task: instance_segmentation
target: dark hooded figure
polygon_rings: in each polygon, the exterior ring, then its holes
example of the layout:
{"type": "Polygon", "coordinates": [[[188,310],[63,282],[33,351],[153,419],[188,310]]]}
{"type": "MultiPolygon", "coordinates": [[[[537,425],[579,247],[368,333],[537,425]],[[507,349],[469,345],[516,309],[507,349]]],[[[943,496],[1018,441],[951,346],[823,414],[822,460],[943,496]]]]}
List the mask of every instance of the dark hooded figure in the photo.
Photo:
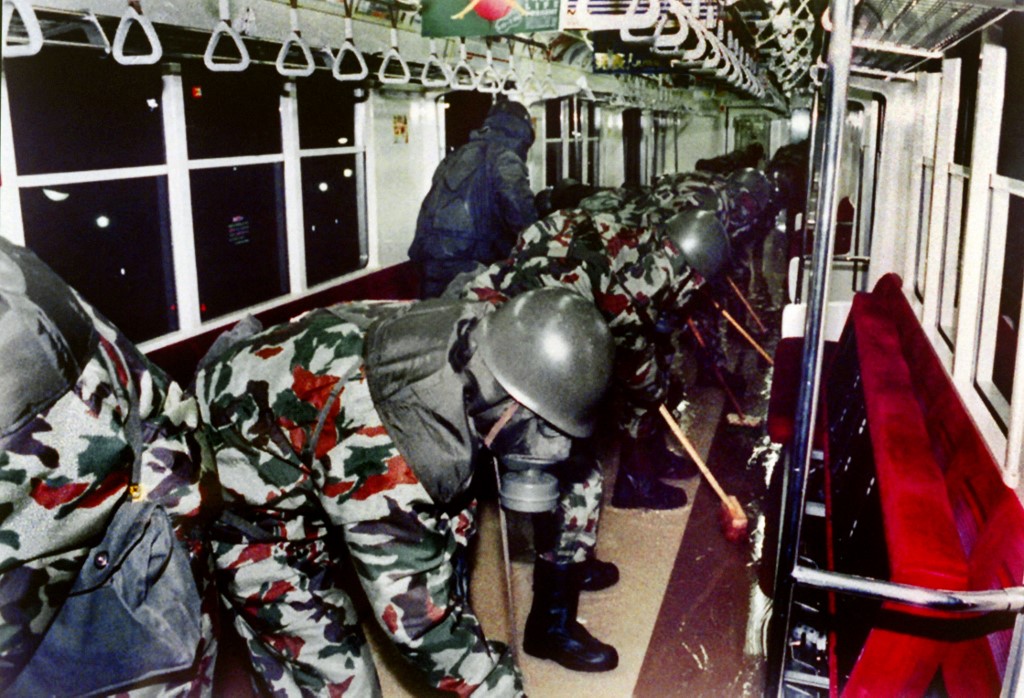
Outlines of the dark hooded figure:
{"type": "Polygon", "coordinates": [[[519,103],[503,100],[492,105],[482,128],[473,131],[469,142],[444,159],[434,174],[432,185],[421,207],[414,240],[409,250],[409,257],[421,266],[421,296],[427,298],[439,296],[457,273],[472,270],[478,263],[489,264],[508,255],[520,231],[538,219],[525,162],[526,155],[535,137],[527,109],[519,103]]]}

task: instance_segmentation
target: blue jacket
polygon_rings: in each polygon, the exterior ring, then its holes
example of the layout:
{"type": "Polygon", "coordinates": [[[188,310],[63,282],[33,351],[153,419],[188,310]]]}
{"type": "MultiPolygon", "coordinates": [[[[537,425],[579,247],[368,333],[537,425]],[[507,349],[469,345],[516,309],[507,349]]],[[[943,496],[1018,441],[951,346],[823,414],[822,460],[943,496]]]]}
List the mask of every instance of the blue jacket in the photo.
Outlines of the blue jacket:
{"type": "Polygon", "coordinates": [[[423,275],[423,296],[428,297],[439,295],[456,274],[473,269],[478,263],[489,264],[508,255],[520,231],[538,220],[524,160],[535,135],[522,106],[503,103],[492,108],[483,126],[471,134],[469,142],[447,157],[434,174],[432,185],[421,207],[414,240],[409,250],[410,259],[421,263],[423,275]]]}

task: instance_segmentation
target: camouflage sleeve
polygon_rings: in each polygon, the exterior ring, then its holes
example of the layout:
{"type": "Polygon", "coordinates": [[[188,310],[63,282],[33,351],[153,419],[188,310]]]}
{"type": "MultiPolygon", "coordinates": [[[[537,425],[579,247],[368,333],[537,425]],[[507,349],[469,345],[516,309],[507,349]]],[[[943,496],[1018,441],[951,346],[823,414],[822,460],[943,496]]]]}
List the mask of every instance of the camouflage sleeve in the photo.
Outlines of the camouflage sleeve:
{"type": "MultiPolygon", "coordinates": [[[[91,546],[95,544],[126,492],[134,456],[124,430],[128,407],[124,399],[134,400],[143,424],[142,485],[144,496],[166,506],[180,538],[187,538],[201,511],[199,452],[195,439],[197,416],[196,404],[135,348],[117,329],[82,302],[100,335],[97,350],[86,362],[73,388],[42,413],[5,438],[0,454],[0,614],[6,627],[0,635],[0,689],[16,676],[49,627],[91,546]]],[[[204,618],[204,661],[212,670],[212,624],[204,618]]],[[[193,551],[201,544],[188,540],[193,551]]]]}

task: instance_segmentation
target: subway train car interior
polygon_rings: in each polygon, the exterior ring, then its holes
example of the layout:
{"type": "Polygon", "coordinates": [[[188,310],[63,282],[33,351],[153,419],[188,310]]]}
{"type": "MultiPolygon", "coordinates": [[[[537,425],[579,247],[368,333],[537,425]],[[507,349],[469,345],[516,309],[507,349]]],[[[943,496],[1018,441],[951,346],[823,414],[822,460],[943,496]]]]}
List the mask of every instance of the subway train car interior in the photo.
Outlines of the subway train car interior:
{"type": "Polygon", "coordinates": [[[1024,697],[1024,379],[1024,341],[1024,3],[1007,0],[4,0],[0,100],[0,347],[0,591],[0,695],[591,696],[1024,697]],[[118,523],[132,502],[161,499],[166,548],[185,551],[189,603],[158,599],[166,639],[188,603],[196,628],[178,661],[159,664],[137,616],[131,632],[96,606],[151,538],[127,544],[118,523]],[[92,417],[124,428],[120,443],[58,419],[50,385],[77,365],[64,390],[80,395],[92,417]],[[529,422],[535,444],[572,444],[556,459],[504,444],[500,435],[529,422]],[[90,318],[99,364],[80,358],[70,315],[90,318]],[[501,117],[530,132],[516,148],[497,138],[501,117]],[[470,454],[428,487],[421,460],[458,463],[470,454]],[[328,588],[341,590],[337,623],[319,610],[328,588]],[[454,232],[491,209],[479,239],[454,232]],[[343,380],[313,365],[355,361],[343,380]],[[473,247],[503,225],[504,247],[473,247]],[[281,364],[281,393],[263,372],[281,364]],[[163,399],[161,427],[145,408],[163,399]],[[415,487],[422,500],[383,496],[415,487]],[[391,518],[370,517],[380,501],[391,518]]]}

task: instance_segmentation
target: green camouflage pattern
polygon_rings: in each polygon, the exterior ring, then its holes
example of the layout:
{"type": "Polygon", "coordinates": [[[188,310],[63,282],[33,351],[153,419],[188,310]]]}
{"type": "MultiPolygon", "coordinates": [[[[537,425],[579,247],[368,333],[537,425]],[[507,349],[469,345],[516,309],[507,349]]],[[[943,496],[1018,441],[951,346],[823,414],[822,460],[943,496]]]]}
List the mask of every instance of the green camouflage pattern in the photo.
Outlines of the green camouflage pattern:
{"type": "Polygon", "coordinates": [[[105,528],[127,493],[134,455],[124,430],[129,408],[117,396],[133,395],[142,422],[143,444],[141,482],[143,497],[160,503],[168,511],[177,534],[189,550],[203,605],[196,670],[122,693],[134,696],[210,696],[217,645],[214,632],[217,602],[209,559],[202,540],[204,475],[197,436],[198,405],[151,363],[115,328],[79,299],[100,335],[97,351],[88,359],[74,387],[45,410],[0,441],[0,695],[28,661],[59,610],[90,549],[101,539],[105,528]]]}
{"type": "Polygon", "coordinates": [[[691,269],[676,275],[670,263],[674,248],[655,229],[623,224],[612,214],[594,214],[578,209],[557,211],[523,231],[510,257],[489,267],[467,283],[461,292],[463,298],[499,303],[531,289],[548,286],[565,287],[593,300],[607,322],[616,345],[614,384],[618,398],[620,428],[634,437],[650,427],[650,414],[664,398],[669,378],[658,360],[654,335],[659,316],[664,310],[683,308],[704,280],[691,269]]]}
{"type": "Polygon", "coordinates": [[[256,688],[265,695],[380,696],[375,667],[350,599],[336,580],[338,565],[347,553],[380,625],[408,660],[421,670],[428,684],[464,696],[522,696],[522,678],[509,651],[500,643],[487,640],[466,596],[464,552],[475,527],[475,502],[445,509],[437,505],[398,452],[371,401],[362,357],[365,322],[358,321],[399,303],[346,303],[344,318],[322,309],[256,335],[232,347],[197,375],[196,390],[219,471],[226,507],[238,521],[224,520],[214,528],[214,556],[222,597],[253,658],[256,688]]]}

